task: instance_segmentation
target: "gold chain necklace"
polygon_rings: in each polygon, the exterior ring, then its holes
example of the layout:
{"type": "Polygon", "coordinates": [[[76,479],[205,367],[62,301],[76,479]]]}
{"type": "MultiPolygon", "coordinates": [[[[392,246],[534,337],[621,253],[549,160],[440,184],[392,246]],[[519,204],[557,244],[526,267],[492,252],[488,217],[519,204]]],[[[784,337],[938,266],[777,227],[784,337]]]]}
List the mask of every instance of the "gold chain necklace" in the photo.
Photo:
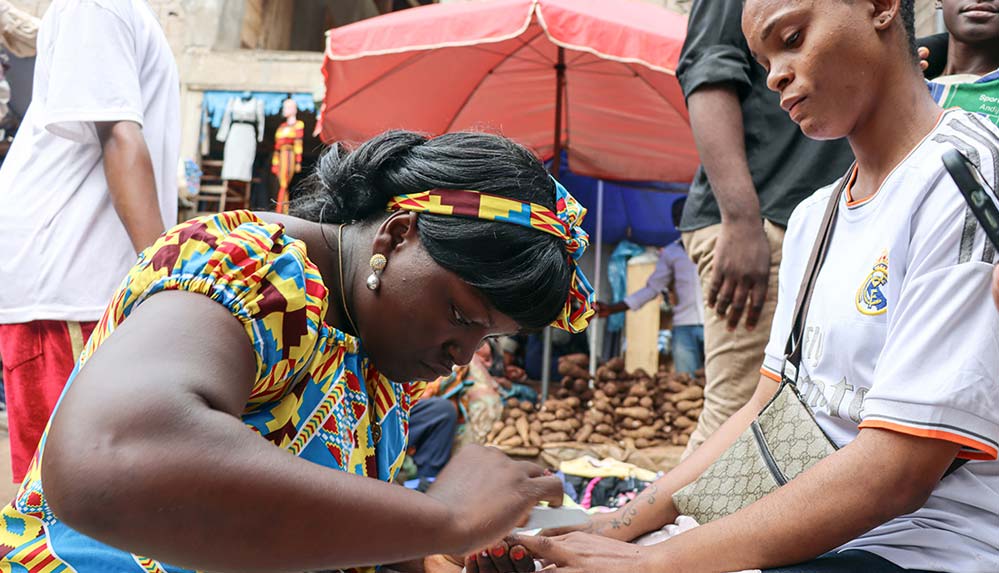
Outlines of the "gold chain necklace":
{"type": "MultiPolygon", "coordinates": [[[[359,338],[359,331],[350,314],[346,300],[346,294],[343,270],[342,253],[343,249],[342,236],[343,229],[346,224],[342,223],[338,229],[338,263],[341,292],[341,303],[347,319],[357,338],[359,338]]],[[[377,419],[377,408],[375,396],[370,389],[373,384],[369,384],[366,378],[364,382],[367,391],[368,399],[368,405],[367,412],[373,441],[376,446],[379,442],[382,434],[381,426],[377,419]]]]}

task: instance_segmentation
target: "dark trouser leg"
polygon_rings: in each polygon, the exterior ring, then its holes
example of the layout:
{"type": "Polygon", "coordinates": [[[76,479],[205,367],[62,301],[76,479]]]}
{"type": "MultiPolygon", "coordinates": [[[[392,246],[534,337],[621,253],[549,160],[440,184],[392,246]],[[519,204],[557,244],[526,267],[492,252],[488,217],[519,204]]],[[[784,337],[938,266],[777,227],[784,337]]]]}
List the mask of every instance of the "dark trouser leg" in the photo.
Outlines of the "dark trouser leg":
{"type": "Polygon", "coordinates": [[[872,553],[858,550],[848,550],[837,554],[829,553],[809,562],[791,566],[765,570],[764,573],[929,573],[915,570],[903,569],[884,559],[872,553]]]}
{"type": "Polygon", "coordinates": [[[410,443],[416,450],[413,457],[417,467],[418,478],[434,478],[449,461],[457,423],[457,413],[453,404],[447,399],[433,397],[418,401],[413,407],[410,416],[410,443]]]}

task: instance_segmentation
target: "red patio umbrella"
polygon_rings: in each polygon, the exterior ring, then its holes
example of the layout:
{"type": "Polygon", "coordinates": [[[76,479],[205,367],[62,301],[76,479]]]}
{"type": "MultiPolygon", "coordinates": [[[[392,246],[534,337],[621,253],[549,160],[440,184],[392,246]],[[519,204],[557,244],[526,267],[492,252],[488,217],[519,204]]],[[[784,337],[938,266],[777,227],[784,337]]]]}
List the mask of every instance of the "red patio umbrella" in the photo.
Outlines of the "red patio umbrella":
{"type": "Polygon", "coordinates": [[[655,6],[636,2],[603,0],[497,0],[482,2],[431,5],[373,18],[329,31],[323,71],[327,87],[320,133],[324,141],[363,141],[389,128],[404,128],[436,134],[467,129],[484,129],[499,132],[532,148],[544,159],[555,158],[554,173],[563,148],[575,173],[601,178],[631,180],[690,181],[698,163],[683,96],[674,72],[686,31],[686,18],[655,6]]]}

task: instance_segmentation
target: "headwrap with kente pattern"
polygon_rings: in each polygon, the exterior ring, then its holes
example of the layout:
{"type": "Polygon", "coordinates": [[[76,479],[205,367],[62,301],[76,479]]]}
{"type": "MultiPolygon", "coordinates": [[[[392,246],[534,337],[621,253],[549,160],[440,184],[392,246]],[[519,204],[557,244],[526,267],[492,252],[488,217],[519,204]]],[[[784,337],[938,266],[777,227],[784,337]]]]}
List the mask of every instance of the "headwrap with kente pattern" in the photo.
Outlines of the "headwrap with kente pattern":
{"type": "Polygon", "coordinates": [[[401,210],[450,216],[458,216],[510,223],[538,230],[560,238],[566,245],[573,274],[568,297],[562,312],[552,326],[573,333],[583,332],[594,313],[595,294],[589,282],[579,267],[578,261],[589,245],[589,236],[581,227],[586,211],[556,179],[552,178],[556,191],[556,213],[539,204],[468,190],[437,189],[392,197],[388,204],[389,211],[401,210]]]}

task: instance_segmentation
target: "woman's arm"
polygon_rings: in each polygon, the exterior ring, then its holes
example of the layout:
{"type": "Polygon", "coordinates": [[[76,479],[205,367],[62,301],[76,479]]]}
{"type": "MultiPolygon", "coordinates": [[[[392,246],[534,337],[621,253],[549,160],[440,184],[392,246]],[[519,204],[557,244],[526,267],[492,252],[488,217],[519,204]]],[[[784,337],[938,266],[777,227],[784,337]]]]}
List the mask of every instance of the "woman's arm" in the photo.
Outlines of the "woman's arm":
{"type": "Polygon", "coordinates": [[[659,545],[643,547],[575,532],[564,536],[548,538],[514,536],[509,542],[522,544],[538,558],[549,560],[568,570],[626,573],[634,571],[653,573],[713,573],[780,566],[806,561],[854,539],[863,533],[900,515],[913,512],[924,504],[961,447],[957,444],[884,430],[863,429],[855,440],[779,489],[744,509],[726,517],[683,533],[659,545]]]}
{"type": "Polygon", "coordinates": [[[51,426],[43,457],[43,477],[46,494],[53,511],[71,527],[114,546],[174,564],[218,571],[299,571],[403,561],[431,553],[458,553],[478,548],[505,535],[538,499],[561,500],[561,488],[556,478],[534,479],[542,470],[530,464],[510,462],[499,452],[473,447],[458,454],[429,495],[309,463],[262,439],[240,420],[255,376],[255,360],[244,328],[222,306],[201,295],[179,292],[157,293],[133,312],[91,357],[63,399],[51,426]]]}
{"type": "Polygon", "coordinates": [[[776,391],[778,384],[769,378],[761,376],[757,389],[750,401],[727,421],[694,452],[674,469],[652,484],[631,502],[615,512],[595,516],[588,532],[602,535],[624,541],[629,541],[673,522],[679,515],[672,501],[672,494],[695,480],[730,447],[749,426],[776,391]]]}
{"type": "Polygon", "coordinates": [[[960,445],[940,440],[921,438],[885,430],[863,429],[855,440],[784,486],[741,511],[683,534],[650,551],[654,556],[647,571],[692,572],[734,571],[750,568],[765,568],[805,561],[827,552],[896,517],[920,509],[960,450],[960,445]]]}

